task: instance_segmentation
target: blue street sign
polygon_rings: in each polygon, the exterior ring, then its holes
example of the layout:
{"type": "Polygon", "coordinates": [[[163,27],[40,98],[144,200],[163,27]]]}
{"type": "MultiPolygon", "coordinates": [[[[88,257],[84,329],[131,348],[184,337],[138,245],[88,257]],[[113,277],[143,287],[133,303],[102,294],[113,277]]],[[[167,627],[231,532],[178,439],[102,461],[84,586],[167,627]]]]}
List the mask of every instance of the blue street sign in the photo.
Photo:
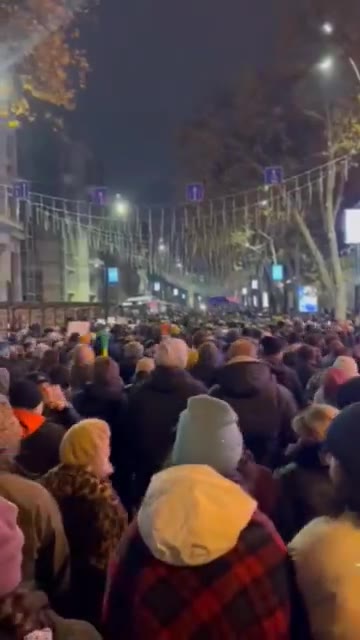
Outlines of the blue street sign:
{"type": "Polygon", "coordinates": [[[284,268],[282,264],[273,264],[272,267],[272,278],[273,282],[282,282],[284,277],[284,268]]]}
{"type": "Polygon", "coordinates": [[[110,267],[107,269],[108,275],[108,284],[118,284],[119,282],[119,271],[117,267],[110,267]]]}
{"type": "Polygon", "coordinates": [[[269,167],[265,168],[264,173],[264,180],[266,186],[279,185],[284,181],[284,172],[283,167],[279,166],[269,167]]]}
{"type": "Polygon", "coordinates": [[[107,188],[105,187],[97,187],[92,191],[91,196],[91,200],[93,204],[97,205],[102,206],[106,205],[107,199],[107,188]]]}
{"type": "Polygon", "coordinates": [[[201,202],[204,200],[205,192],[204,185],[199,183],[195,184],[193,184],[187,185],[186,192],[186,198],[188,202],[197,203],[201,202]]]}
{"type": "Polygon", "coordinates": [[[29,194],[30,186],[28,181],[18,181],[13,184],[13,197],[17,199],[18,200],[28,200],[29,198],[29,194]]]}

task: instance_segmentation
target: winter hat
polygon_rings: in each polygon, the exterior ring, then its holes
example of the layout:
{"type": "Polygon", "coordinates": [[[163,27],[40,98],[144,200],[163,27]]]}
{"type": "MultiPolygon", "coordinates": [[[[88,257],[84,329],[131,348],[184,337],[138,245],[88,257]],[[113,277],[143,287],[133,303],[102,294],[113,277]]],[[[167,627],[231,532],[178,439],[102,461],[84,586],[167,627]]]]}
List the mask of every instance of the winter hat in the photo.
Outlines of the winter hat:
{"type": "Polygon", "coordinates": [[[185,369],[187,365],[188,361],[189,349],[186,343],[182,339],[176,338],[164,338],[162,342],[159,345],[155,359],[156,365],[168,367],[175,367],[185,369]]]}
{"type": "Polygon", "coordinates": [[[137,361],[135,373],[137,374],[140,373],[151,373],[151,372],[155,367],[155,363],[153,358],[148,357],[144,357],[137,361]]]}
{"type": "Polygon", "coordinates": [[[7,399],[0,395],[0,454],[6,452],[11,451],[15,453],[17,452],[22,435],[22,429],[20,424],[7,401],[7,399]]]}
{"type": "Polygon", "coordinates": [[[79,422],[71,427],[66,433],[60,445],[60,459],[63,464],[85,466],[90,467],[99,477],[103,478],[108,476],[114,471],[109,460],[110,454],[110,430],[108,424],[102,420],[91,418],[79,422]]]}
{"type": "Polygon", "coordinates": [[[85,334],[80,336],[79,339],[79,343],[83,345],[91,345],[92,341],[92,337],[91,333],[87,333],[85,334]]]}
{"type": "Polygon", "coordinates": [[[204,395],[199,395],[188,400],[187,409],[182,412],[178,421],[176,438],[172,454],[172,461],[174,465],[187,464],[204,464],[210,466],[221,474],[230,475],[235,471],[243,453],[243,438],[238,426],[237,416],[231,407],[224,401],[204,395]]]}
{"type": "Polygon", "coordinates": [[[337,396],[338,390],[341,385],[348,380],[346,372],[341,369],[331,367],[325,374],[323,382],[323,395],[325,400],[330,404],[337,406],[337,396]]]}
{"type": "Polygon", "coordinates": [[[337,395],[337,405],[340,410],[350,405],[355,403],[360,402],[360,377],[358,376],[353,378],[352,378],[343,384],[338,388],[337,395]]]}
{"type": "Polygon", "coordinates": [[[79,344],[74,348],[73,353],[73,364],[82,366],[83,365],[92,365],[95,359],[95,355],[94,351],[91,346],[84,344],[79,344]]]}
{"type": "Polygon", "coordinates": [[[324,449],[333,456],[338,461],[350,477],[354,479],[360,480],[360,402],[350,405],[339,413],[332,422],[328,430],[324,445],[324,449]]]}
{"type": "Polygon", "coordinates": [[[346,375],[348,380],[349,379],[359,375],[358,367],[356,362],[353,357],[345,356],[339,356],[335,361],[333,367],[337,369],[341,369],[346,375]]]}
{"type": "Polygon", "coordinates": [[[294,419],[292,425],[294,431],[300,439],[318,443],[323,442],[326,436],[327,432],[332,420],[338,415],[339,411],[332,406],[324,404],[313,404],[297,416],[294,419]]]}
{"type": "Polygon", "coordinates": [[[9,395],[9,402],[13,408],[18,408],[32,410],[39,406],[42,401],[42,395],[36,383],[31,380],[26,379],[24,380],[20,380],[10,386],[9,395]]]}
{"type": "Polygon", "coordinates": [[[20,585],[22,578],[22,550],[24,543],[24,536],[17,524],[18,509],[15,505],[0,497],[0,599],[10,595],[20,585]]]}
{"type": "Polygon", "coordinates": [[[133,340],[124,345],[124,357],[127,359],[133,359],[138,360],[143,357],[144,352],[144,348],[142,344],[137,341],[133,340]]]}
{"type": "Polygon", "coordinates": [[[0,394],[3,395],[7,396],[9,392],[10,382],[10,376],[9,371],[5,368],[0,368],[0,394]]]}
{"type": "Polygon", "coordinates": [[[99,356],[95,359],[94,368],[94,383],[100,386],[107,386],[121,382],[120,381],[119,366],[117,362],[111,358],[106,356],[99,356]]]}
{"type": "Polygon", "coordinates": [[[257,355],[257,347],[255,343],[249,339],[245,338],[234,341],[231,345],[228,351],[228,362],[236,358],[256,359],[257,355]]]}

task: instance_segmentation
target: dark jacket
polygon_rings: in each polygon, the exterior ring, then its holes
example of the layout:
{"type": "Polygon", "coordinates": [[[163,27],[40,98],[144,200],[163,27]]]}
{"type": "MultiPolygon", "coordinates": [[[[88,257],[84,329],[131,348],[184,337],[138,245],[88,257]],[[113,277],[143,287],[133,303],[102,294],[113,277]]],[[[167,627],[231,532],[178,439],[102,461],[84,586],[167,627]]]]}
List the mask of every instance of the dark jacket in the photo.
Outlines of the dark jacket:
{"type": "Polygon", "coordinates": [[[294,454],[292,462],[276,471],[274,475],[279,480],[279,498],[274,521],[285,542],[289,542],[308,522],[320,516],[330,514],[334,504],[333,486],[329,476],[328,468],[322,465],[319,457],[320,445],[316,444],[303,447],[294,454]]]}
{"type": "Polygon", "coordinates": [[[127,523],[127,516],[109,480],[100,480],[88,467],[61,464],[42,477],[42,483],[58,503],[62,516],[71,554],[71,595],[69,615],[88,620],[98,626],[101,619],[101,610],[105,587],[106,574],[110,560],[116,549],[127,523]]]}
{"type": "Polygon", "coordinates": [[[210,395],[221,399],[229,403],[238,415],[239,425],[243,434],[246,447],[250,450],[258,464],[273,465],[277,459],[281,449],[294,440],[294,435],[291,428],[291,422],[297,411],[296,404],[290,392],[278,384],[269,367],[265,362],[254,360],[243,360],[237,359],[225,365],[219,372],[218,377],[219,383],[210,390],[210,395]]]}
{"type": "Polygon", "coordinates": [[[217,373],[219,369],[213,365],[209,365],[199,362],[193,366],[190,371],[191,375],[196,379],[201,381],[207,388],[210,388],[217,383],[217,373]]]}
{"type": "Polygon", "coordinates": [[[48,420],[43,416],[21,409],[14,409],[14,413],[18,419],[23,430],[23,437],[21,441],[20,451],[16,459],[17,462],[27,473],[35,475],[42,475],[59,463],[59,451],[60,445],[65,433],[64,427],[48,420]]]}
{"type": "Polygon", "coordinates": [[[173,444],[175,436],[175,429],[180,413],[186,408],[188,399],[193,396],[206,393],[206,389],[200,381],[194,379],[187,371],[168,367],[158,366],[144,383],[131,393],[129,399],[129,406],[128,423],[131,436],[131,442],[134,470],[137,476],[137,497],[142,497],[152,475],[160,470],[173,444]]]}
{"type": "Polygon", "coordinates": [[[313,364],[306,362],[302,361],[298,361],[296,365],[296,372],[299,380],[302,385],[303,389],[305,390],[309,381],[312,377],[318,370],[313,364]]]}
{"type": "Polygon", "coordinates": [[[73,396],[73,403],[74,407],[83,418],[89,418],[93,417],[101,419],[107,422],[110,428],[111,434],[111,461],[115,470],[112,480],[115,488],[124,504],[128,507],[130,490],[131,474],[131,465],[129,457],[129,451],[130,445],[128,441],[127,428],[127,419],[126,415],[127,407],[127,400],[125,391],[120,378],[118,383],[111,386],[99,385],[92,383],[87,384],[84,388],[73,396]]]}
{"type": "Polygon", "coordinates": [[[55,423],[62,426],[67,430],[72,426],[81,420],[81,416],[79,414],[71,404],[70,404],[61,410],[52,409],[45,407],[44,414],[48,421],[55,423]]]}
{"type": "Polygon", "coordinates": [[[278,384],[288,389],[292,394],[299,408],[300,409],[304,408],[305,404],[304,396],[304,392],[296,371],[287,366],[282,362],[271,360],[270,358],[265,360],[270,367],[272,373],[275,377],[278,384]]]}

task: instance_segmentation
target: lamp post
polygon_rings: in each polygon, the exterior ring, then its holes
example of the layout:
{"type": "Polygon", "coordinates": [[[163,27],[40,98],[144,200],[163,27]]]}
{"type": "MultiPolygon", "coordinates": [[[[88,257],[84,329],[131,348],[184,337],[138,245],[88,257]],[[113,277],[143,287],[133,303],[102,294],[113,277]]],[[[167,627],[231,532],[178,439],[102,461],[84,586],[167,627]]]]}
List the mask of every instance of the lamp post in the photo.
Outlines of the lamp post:
{"type": "MultiPolygon", "coordinates": [[[[325,73],[331,72],[334,66],[335,60],[333,56],[326,56],[323,60],[319,62],[318,66],[319,70],[325,73]]],[[[321,26],[321,31],[324,35],[328,37],[332,36],[335,32],[335,28],[334,24],[326,20],[321,26]]],[[[357,80],[360,84],[360,72],[359,68],[354,59],[343,52],[354,73],[357,80]]]]}

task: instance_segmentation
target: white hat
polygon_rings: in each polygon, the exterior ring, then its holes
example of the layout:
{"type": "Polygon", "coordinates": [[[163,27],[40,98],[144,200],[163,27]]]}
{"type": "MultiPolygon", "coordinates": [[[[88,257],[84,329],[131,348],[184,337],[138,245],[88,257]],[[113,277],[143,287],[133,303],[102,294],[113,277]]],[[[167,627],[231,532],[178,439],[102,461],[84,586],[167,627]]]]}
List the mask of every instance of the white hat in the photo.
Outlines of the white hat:
{"type": "Polygon", "coordinates": [[[187,409],[181,413],[178,423],[176,438],[172,455],[172,461],[174,465],[189,464],[197,464],[210,466],[221,474],[230,475],[235,471],[243,453],[243,438],[238,425],[237,416],[229,404],[221,400],[204,395],[200,395],[189,399],[187,409]]]}
{"type": "Polygon", "coordinates": [[[175,367],[185,369],[187,365],[189,350],[188,346],[182,339],[176,338],[165,338],[159,345],[156,353],[155,360],[157,365],[169,367],[175,367]]]}

